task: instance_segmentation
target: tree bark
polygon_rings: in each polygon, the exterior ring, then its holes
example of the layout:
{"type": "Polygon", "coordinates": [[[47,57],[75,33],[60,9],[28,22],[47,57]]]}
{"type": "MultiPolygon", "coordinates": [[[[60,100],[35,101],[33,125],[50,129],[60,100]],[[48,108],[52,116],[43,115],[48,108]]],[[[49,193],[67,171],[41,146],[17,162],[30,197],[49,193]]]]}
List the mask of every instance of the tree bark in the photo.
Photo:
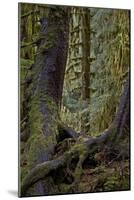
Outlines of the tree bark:
{"type": "MultiPolygon", "coordinates": [[[[86,102],[87,105],[89,105],[90,101],[90,12],[89,10],[84,8],[83,10],[82,8],[82,86],[81,97],[84,102],[86,102]]],[[[83,114],[81,117],[81,132],[86,133],[90,132],[89,131],[90,127],[88,124],[88,126],[86,125],[88,122],[88,117],[87,120],[83,114]]]]}
{"type": "MultiPolygon", "coordinates": [[[[21,174],[22,180],[28,172],[38,164],[52,159],[57,142],[57,138],[59,133],[58,128],[60,120],[59,116],[59,112],[62,96],[63,85],[67,54],[68,36],[68,17],[69,15],[68,8],[64,7],[60,8],[56,7],[49,9],[49,15],[45,18],[44,16],[41,20],[42,27],[41,30],[41,36],[43,36],[38,47],[37,55],[35,63],[33,67],[32,82],[31,91],[32,89],[32,100],[31,100],[29,116],[30,120],[30,136],[27,142],[28,146],[25,150],[24,154],[26,154],[26,166],[22,169],[21,174]]],[[[40,181],[32,190],[32,195],[38,195],[47,194],[49,189],[44,190],[43,184],[40,181]]],[[[25,195],[30,195],[30,190],[29,193],[25,195]]],[[[22,191],[20,193],[22,196],[22,191]]]]}
{"type": "Polygon", "coordinates": [[[90,85],[90,17],[89,19],[90,14],[89,10],[85,9],[82,9],[83,14],[82,21],[82,39],[83,43],[82,52],[83,53],[82,60],[82,99],[84,100],[88,100],[89,102],[90,94],[90,87],[89,89],[90,85]]]}

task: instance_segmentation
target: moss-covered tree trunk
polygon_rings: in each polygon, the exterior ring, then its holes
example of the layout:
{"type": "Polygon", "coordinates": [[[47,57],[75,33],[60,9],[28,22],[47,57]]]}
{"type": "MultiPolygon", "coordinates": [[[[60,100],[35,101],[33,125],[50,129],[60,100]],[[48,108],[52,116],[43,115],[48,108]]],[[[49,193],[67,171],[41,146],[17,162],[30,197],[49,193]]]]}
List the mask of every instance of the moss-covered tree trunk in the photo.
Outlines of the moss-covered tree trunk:
{"type": "MultiPolygon", "coordinates": [[[[53,8],[48,8],[48,16],[41,18],[41,27],[40,42],[38,47],[36,59],[35,63],[33,67],[32,82],[32,96],[30,104],[30,110],[29,114],[30,122],[30,136],[27,142],[27,146],[24,151],[23,155],[21,155],[21,160],[25,160],[25,164],[22,168],[21,172],[21,176],[22,180],[28,172],[30,170],[38,164],[52,159],[57,141],[58,134],[59,115],[59,111],[61,102],[63,85],[65,68],[66,64],[67,51],[68,37],[68,8],[59,8],[55,7],[53,8]]],[[[26,195],[39,195],[48,193],[50,189],[49,184],[44,184],[48,186],[47,187],[42,184],[44,183],[40,182],[30,189],[26,195]]]]}

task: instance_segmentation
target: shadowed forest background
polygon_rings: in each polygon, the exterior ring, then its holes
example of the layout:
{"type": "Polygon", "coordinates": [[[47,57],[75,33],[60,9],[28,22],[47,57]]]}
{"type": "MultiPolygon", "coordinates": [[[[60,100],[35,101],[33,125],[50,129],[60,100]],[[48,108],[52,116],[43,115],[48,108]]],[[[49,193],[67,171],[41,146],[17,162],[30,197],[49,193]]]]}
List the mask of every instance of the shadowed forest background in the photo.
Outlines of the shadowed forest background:
{"type": "Polygon", "coordinates": [[[126,10],[97,8],[90,8],[59,6],[36,4],[21,3],[19,6],[19,20],[20,64],[19,68],[20,72],[20,181],[19,196],[30,196],[73,193],[130,190],[130,165],[129,167],[130,145],[130,104],[130,79],[130,11],[126,10]]]}

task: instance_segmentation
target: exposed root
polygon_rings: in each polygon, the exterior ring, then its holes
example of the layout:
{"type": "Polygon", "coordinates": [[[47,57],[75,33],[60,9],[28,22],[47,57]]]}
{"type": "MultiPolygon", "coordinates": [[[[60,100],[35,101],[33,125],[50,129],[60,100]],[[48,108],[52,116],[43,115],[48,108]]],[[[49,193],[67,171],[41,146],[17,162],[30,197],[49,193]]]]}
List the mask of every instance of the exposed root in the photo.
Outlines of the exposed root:
{"type": "Polygon", "coordinates": [[[57,142],[60,142],[67,138],[78,138],[79,136],[79,134],[71,128],[66,125],[62,124],[64,123],[59,123],[58,125],[58,129],[59,133],[57,137],[57,142]]]}
{"type": "Polygon", "coordinates": [[[39,164],[29,172],[27,176],[24,179],[22,183],[21,192],[22,196],[25,196],[26,193],[29,188],[38,181],[50,175],[52,171],[57,170],[62,167],[67,167],[69,160],[71,164],[71,162],[73,159],[77,159],[78,160],[76,164],[75,169],[74,176],[76,181],[78,181],[82,173],[82,165],[86,158],[90,155],[97,152],[97,150],[101,147],[111,138],[112,132],[110,131],[105,131],[101,136],[96,138],[92,138],[84,142],[82,142],[80,143],[79,141],[68,151],[63,154],[63,156],[61,156],[53,160],[45,162],[41,164],[39,164]]]}

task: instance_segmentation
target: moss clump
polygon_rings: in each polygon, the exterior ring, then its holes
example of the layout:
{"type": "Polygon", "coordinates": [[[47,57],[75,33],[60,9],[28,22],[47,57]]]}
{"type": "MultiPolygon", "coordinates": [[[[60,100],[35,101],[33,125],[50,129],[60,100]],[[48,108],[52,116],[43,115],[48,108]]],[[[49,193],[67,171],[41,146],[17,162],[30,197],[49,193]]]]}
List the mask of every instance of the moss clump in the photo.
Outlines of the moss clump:
{"type": "MultiPolygon", "coordinates": [[[[38,153],[43,151],[44,152],[49,146],[55,142],[55,135],[53,133],[55,130],[56,127],[55,126],[54,128],[52,124],[48,124],[47,125],[49,129],[52,133],[52,134],[46,137],[45,139],[44,127],[43,128],[45,121],[45,116],[41,113],[39,105],[40,105],[39,99],[36,97],[33,101],[31,107],[30,115],[31,123],[31,127],[32,137],[30,139],[30,144],[31,142],[30,149],[30,156],[29,161],[31,161],[33,160],[35,164],[35,160],[38,159],[38,153]],[[37,154],[36,156],[34,155],[37,154]]],[[[46,123],[47,123],[47,119],[46,118],[46,123]]],[[[49,122],[51,123],[51,121],[49,122]]],[[[48,104],[47,105],[48,107],[48,104]]]]}
{"type": "Polygon", "coordinates": [[[73,193],[71,192],[72,190],[72,185],[70,185],[62,183],[62,184],[59,185],[59,192],[60,194],[73,193]]]}
{"type": "MultiPolygon", "coordinates": [[[[24,169],[22,171],[22,177],[24,177],[28,171],[34,167],[37,163],[42,162],[48,158],[49,154],[49,148],[51,153],[51,148],[54,144],[55,145],[57,130],[58,132],[57,127],[56,117],[51,116],[51,119],[49,119],[49,125],[47,119],[47,114],[46,116],[41,112],[40,107],[41,98],[37,97],[37,96],[33,98],[31,102],[31,107],[29,115],[30,119],[30,130],[31,134],[29,139],[27,143],[27,147],[25,150],[24,154],[26,155],[26,159],[28,162],[24,169]],[[45,131],[49,131],[50,134],[49,135],[45,134],[44,130],[45,131]],[[46,125],[48,130],[45,130],[45,128],[46,125]],[[48,152],[48,156],[47,154],[48,152]]],[[[50,106],[50,100],[48,101],[45,99],[44,99],[47,106],[48,111],[49,110],[53,109],[54,105],[52,103],[50,106]]]]}
{"type": "Polygon", "coordinates": [[[75,171],[75,176],[74,174],[76,182],[78,182],[79,181],[82,174],[83,174],[83,170],[82,167],[77,167],[75,171]]]}

